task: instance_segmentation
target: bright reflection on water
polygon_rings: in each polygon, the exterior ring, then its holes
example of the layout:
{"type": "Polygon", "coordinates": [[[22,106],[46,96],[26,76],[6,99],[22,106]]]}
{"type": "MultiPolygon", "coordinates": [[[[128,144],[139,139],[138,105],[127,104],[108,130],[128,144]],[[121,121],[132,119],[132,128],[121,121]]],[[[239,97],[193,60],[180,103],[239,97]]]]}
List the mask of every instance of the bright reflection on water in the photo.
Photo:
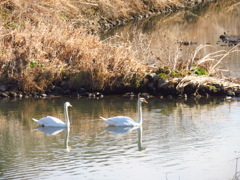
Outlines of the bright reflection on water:
{"type": "Polygon", "coordinates": [[[149,104],[143,104],[143,129],[133,128],[119,128],[107,127],[105,123],[99,119],[99,115],[106,117],[117,115],[126,115],[136,119],[137,115],[136,99],[131,100],[126,98],[109,97],[100,100],[88,99],[63,99],[65,98],[39,100],[33,99],[11,100],[0,100],[0,179],[99,179],[119,180],[126,179],[188,179],[213,179],[224,180],[233,178],[236,172],[240,171],[240,167],[236,170],[236,158],[240,156],[240,118],[239,114],[240,106],[240,101],[227,102],[211,99],[201,99],[197,102],[190,99],[186,101],[173,99],[174,100],[149,99],[149,104]],[[51,115],[64,119],[63,110],[63,104],[67,100],[74,106],[69,111],[71,126],[70,130],[54,128],[38,128],[31,118],[40,118],[46,115],[51,115]]]}

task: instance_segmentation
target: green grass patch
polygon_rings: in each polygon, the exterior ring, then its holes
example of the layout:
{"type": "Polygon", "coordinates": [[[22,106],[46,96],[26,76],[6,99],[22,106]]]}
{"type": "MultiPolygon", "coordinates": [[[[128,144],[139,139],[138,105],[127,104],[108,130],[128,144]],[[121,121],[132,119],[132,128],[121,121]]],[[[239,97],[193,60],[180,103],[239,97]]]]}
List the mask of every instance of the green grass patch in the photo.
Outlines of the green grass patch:
{"type": "Polygon", "coordinates": [[[19,25],[17,23],[13,22],[9,22],[4,26],[8,29],[18,29],[19,27],[19,25]]]}
{"type": "Polygon", "coordinates": [[[45,67],[45,66],[37,61],[32,61],[28,64],[28,68],[32,68],[41,67],[45,67]]]}
{"type": "Polygon", "coordinates": [[[200,76],[203,75],[208,75],[208,73],[204,68],[200,67],[195,67],[190,70],[192,71],[196,74],[200,76]]]}
{"type": "Polygon", "coordinates": [[[207,85],[207,86],[209,89],[210,90],[216,90],[217,88],[215,86],[211,85],[207,85]]]}

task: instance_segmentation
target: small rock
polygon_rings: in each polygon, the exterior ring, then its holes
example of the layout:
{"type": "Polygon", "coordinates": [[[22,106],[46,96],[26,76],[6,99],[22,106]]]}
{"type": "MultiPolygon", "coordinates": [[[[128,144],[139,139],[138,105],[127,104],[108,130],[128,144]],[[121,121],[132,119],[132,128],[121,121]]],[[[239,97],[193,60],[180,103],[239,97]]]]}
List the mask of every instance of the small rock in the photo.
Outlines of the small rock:
{"type": "Polygon", "coordinates": [[[141,93],[139,94],[142,98],[143,97],[147,99],[148,99],[152,96],[148,93],[141,93]]]}
{"type": "Polygon", "coordinates": [[[125,97],[134,97],[135,96],[133,92],[129,92],[127,93],[126,93],[122,96],[125,97]]]}
{"type": "Polygon", "coordinates": [[[182,94],[178,94],[177,97],[182,98],[184,96],[182,94]]]}
{"type": "Polygon", "coordinates": [[[4,92],[0,92],[0,97],[7,98],[8,96],[8,94],[4,92]]]}
{"type": "Polygon", "coordinates": [[[196,101],[197,100],[200,99],[202,96],[198,94],[195,96],[196,101]]]}
{"type": "Polygon", "coordinates": [[[89,98],[95,98],[97,96],[93,93],[87,93],[89,98]]]}
{"type": "Polygon", "coordinates": [[[50,93],[49,97],[53,98],[57,96],[53,94],[51,94],[50,93]]]}
{"type": "Polygon", "coordinates": [[[149,89],[153,89],[154,85],[153,81],[152,83],[151,81],[149,84],[148,82],[148,87],[149,89]]]}
{"type": "Polygon", "coordinates": [[[68,89],[64,91],[65,96],[66,95],[68,95],[72,92],[68,89]]]}
{"type": "Polygon", "coordinates": [[[99,92],[95,92],[95,94],[97,97],[101,95],[101,93],[99,92]]]}
{"type": "Polygon", "coordinates": [[[99,92],[96,92],[95,95],[96,97],[103,98],[103,94],[99,92]]]}
{"type": "Polygon", "coordinates": [[[47,94],[43,93],[39,96],[42,97],[47,97],[47,94]]]}
{"type": "Polygon", "coordinates": [[[61,87],[63,87],[67,85],[67,81],[62,81],[61,83],[61,87]]]}
{"type": "Polygon", "coordinates": [[[231,96],[227,96],[226,95],[225,100],[232,100],[232,97],[231,96]]]}
{"type": "Polygon", "coordinates": [[[157,73],[151,73],[146,76],[146,77],[149,81],[153,81],[155,79],[153,78],[157,78],[159,77],[155,74],[157,73]]]}
{"type": "Polygon", "coordinates": [[[6,91],[7,89],[7,85],[4,84],[0,84],[0,91],[6,91]]]}
{"type": "Polygon", "coordinates": [[[81,88],[80,87],[79,92],[82,93],[86,92],[86,89],[85,88],[81,88]]]}
{"type": "Polygon", "coordinates": [[[184,90],[185,94],[189,95],[193,95],[191,94],[195,93],[197,86],[196,84],[190,83],[192,84],[188,84],[188,85],[184,87],[184,90]]]}
{"type": "Polygon", "coordinates": [[[212,86],[214,86],[219,89],[221,89],[221,85],[219,84],[212,84],[212,86]]]}
{"type": "Polygon", "coordinates": [[[160,79],[159,76],[155,75],[153,78],[154,81],[158,81],[160,79]]]}
{"type": "Polygon", "coordinates": [[[161,88],[167,84],[167,81],[159,81],[158,84],[158,88],[161,88]]]}
{"type": "Polygon", "coordinates": [[[17,97],[17,93],[13,92],[10,92],[9,95],[11,97],[17,97]]]}
{"type": "Polygon", "coordinates": [[[58,92],[62,91],[62,88],[57,86],[55,86],[53,90],[54,92],[58,92]]]}
{"type": "Polygon", "coordinates": [[[48,94],[52,93],[53,92],[49,89],[48,88],[45,92],[48,94]]]}
{"type": "Polygon", "coordinates": [[[235,96],[235,92],[234,92],[231,90],[227,90],[226,94],[228,95],[226,96],[235,96]]]}
{"type": "Polygon", "coordinates": [[[240,90],[238,90],[235,92],[236,96],[239,96],[240,94],[240,90]]]}

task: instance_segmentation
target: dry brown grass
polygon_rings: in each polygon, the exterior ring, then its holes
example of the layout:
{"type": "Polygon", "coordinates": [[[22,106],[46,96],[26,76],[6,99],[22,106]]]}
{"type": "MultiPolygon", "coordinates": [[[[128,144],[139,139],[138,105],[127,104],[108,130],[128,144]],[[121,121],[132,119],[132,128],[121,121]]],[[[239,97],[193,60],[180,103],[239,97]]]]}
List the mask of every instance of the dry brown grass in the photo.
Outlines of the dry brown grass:
{"type": "Polygon", "coordinates": [[[191,68],[202,67],[208,72],[208,75],[213,76],[223,77],[222,71],[227,71],[227,69],[222,69],[222,62],[228,58],[232,53],[239,52],[237,46],[235,46],[229,50],[222,50],[214,51],[214,47],[215,46],[207,45],[201,45],[197,47],[192,57],[188,62],[187,66],[191,71],[191,68]],[[197,58],[197,54],[204,48],[212,48],[213,50],[211,53],[205,55],[201,58],[197,58]]]}
{"type": "MultiPolygon", "coordinates": [[[[89,28],[89,23],[82,27],[82,24],[87,21],[91,24],[91,20],[97,17],[97,11],[109,12],[103,10],[103,6],[108,8],[115,5],[115,7],[122,6],[127,7],[129,2],[122,3],[119,1],[106,1],[104,0],[96,2],[92,1],[76,2],[78,1],[64,0],[57,1],[51,0],[31,1],[13,0],[0,1],[0,17],[5,20],[1,22],[0,51],[0,70],[1,80],[13,85],[14,89],[26,92],[43,91],[61,81],[66,81],[69,88],[74,90],[83,87],[93,90],[98,90],[109,89],[120,86],[126,86],[134,84],[142,78],[147,73],[147,67],[140,63],[141,58],[136,50],[132,49],[131,45],[122,43],[123,44],[113,45],[106,42],[101,42],[98,37],[88,33],[89,29],[85,30],[85,26],[89,28]],[[84,18],[88,15],[88,19],[84,18]]],[[[139,2],[134,3],[130,6],[135,6],[142,11],[139,2]]],[[[116,16],[122,16],[120,10],[116,16]]]]}
{"type": "Polygon", "coordinates": [[[102,27],[109,26],[105,23],[110,22],[129,21],[133,19],[147,14],[151,11],[156,11],[163,10],[172,6],[177,6],[182,7],[183,2],[179,0],[147,0],[149,1],[141,0],[84,0],[80,1],[72,0],[33,0],[2,0],[0,3],[0,16],[9,22],[22,22],[27,19],[34,23],[43,22],[52,23],[56,21],[63,20],[67,21],[72,24],[76,27],[82,26],[88,29],[97,31],[102,27]]]}
{"type": "MultiPolygon", "coordinates": [[[[118,0],[101,0],[97,1],[89,0],[80,1],[70,0],[2,0],[0,3],[0,18],[4,21],[0,21],[0,80],[12,85],[13,89],[26,92],[43,91],[52,87],[62,81],[65,81],[69,89],[76,90],[81,87],[91,90],[103,90],[126,86],[135,86],[149,71],[149,67],[145,65],[151,58],[151,52],[148,51],[148,42],[140,38],[137,42],[128,43],[112,44],[107,41],[100,41],[99,37],[91,34],[91,30],[98,30],[102,19],[108,20],[131,19],[136,15],[147,13],[150,10],[163,8],[166,4],[165,0],[151,0],[147,1],[139,0],[122,1],[118,0]],[[140,42],[140,46],[134,48],[133,44],[140,42]]],[[[169,57],[168,63],[173,64],[173,70],[176,66],[177,56],[173,57],[169,57]]],[[[180,6],[180,0],[167,1],[168,5],[175,5],[180,6]]]]}
{"type": "Polygon", "coordinates": [[[84,87],[88,89],[96,90],[108,88],[121,85],[129,85],[136,74],[146,74],[146,68],[138,62],[131,50],[131,47],[122,45],[114,46],[100,41],[98,37],[93,35],[88,34],[85,30],[78,28],[77,31],[74,27],[64,23],[53,25],[38,24],[37,26],[33,26],[29,23],[25,22],[24,29],[5,30],[5,34],[1,36],[0,43],[1,80],[6,81],[10,81],[15,84],[18,84],[18,89],[28,92],[35,91],[42,91],[51,86],[58,80],[67,80],[70,89],[76,89],[80,87],[84,87]]]}

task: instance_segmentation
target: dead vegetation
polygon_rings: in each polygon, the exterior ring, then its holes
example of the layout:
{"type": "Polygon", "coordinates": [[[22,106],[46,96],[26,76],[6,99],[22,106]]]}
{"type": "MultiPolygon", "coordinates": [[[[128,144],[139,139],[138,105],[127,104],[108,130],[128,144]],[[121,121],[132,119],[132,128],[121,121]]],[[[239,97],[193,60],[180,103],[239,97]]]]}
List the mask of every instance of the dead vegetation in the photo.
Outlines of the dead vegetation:
{"type": "MultiPolygon", "coordinates": [[[[123,19],[132,19],[135,15],[144,14],[154,9],[161,9],[166,5],[164,0],[135,1],[105,0],[96,1],[88,0],[83,1],[63,0],[42,0],[38,1],[24,0],[4,0],[0,2],[0,33],[0,81],[8,85],[12,90],[25,92],[29,93],[34,92],[41,92],[47,89],[54,89],[57,85],[61,84],[72,90],[76,90],[82,87],[88,90],[108,90],[125,87],[138,87],[141,81],[146,74],[150,72],[149,67],[146,63],[151,59],[151,53],[148,49],[148,44],[143,38],[135,42],[119,43],[115,45],[106,41],[101,41],[97,35],[92,34],[92,30],[95,31],[100,29],[102,20],[107,21],[123,19]],[[137,49],[132,44],[141,41],[137,49]]],[[[192,66],[200,66],[209,62],[212,64],[208,66],[210,74],[214,74],[214,72],[217,68],[221,58],[217,62],[213,58],[219,57],[218,53],[213,53],[194,63],[195,57],[191,60],[187,62],[187,67],[192,66]]],[[[177,71],[177,55],[167,60],[169,67],[177,71]]],[[[168,1],[168,5],[181,6],[179,0],[168,1]]]]}
{"type": "Polygon", "coordinates": [[[1,51],[1,69],[0,73],[2,81],[9,81],[13,84],[18,84],[18,90],[22,90],[26,92],[30,92],[35,90],[44,91],[47,87],[52,86],[60,81],[67,80],[69,88],[74,89],[84,87],[87,89],[100,89],[111,88],[120,85],[128,85],[135,78],[137,73],[140,79],[146,72],[146,68],[138,62],[131,51],[131,47],[127,47],[123,45],[114,46],[101,42],[97,36],[91,35],[81,29],[76,30],[71,26],[63,25],[63,24],[48,26],[44,24],[40,24],[37,26],[32,26],[28,24],[25,24],[25,28],[21,30],[15,30],[5,34],[1,39],[0,47],[1,51]]]}
{"type": "Polygon", "coordinates": [[[26,92],[43,91],[50,88],[54,88],[55,85],[63,81],[67,82],[67,87],[73,90],[82,87],[91,90],[101,90],[130,85],[141,79],[147,73],[147,68],[136,58],[135,53],[130,47],[123,44],[113,45],[100,41],[98,36],[92,35],[84,27],[78,27],[72,22],[75,20],[68,21],[65,8],[74,12],[74,8],[67,0],[65,5],[62,5],[63,1],[35,1],[32,3],[29,1],[12,1],[1,1],[1,17],[6,20],[1,24],[0,51],[0,68],[1,82],[5,82],[12,85],[13,89],[26,92]],[[60,8],[51,9],[57,5],[58,3],[60,8]],[[62,10],[66,15],[59,16],[62,10]]]}

